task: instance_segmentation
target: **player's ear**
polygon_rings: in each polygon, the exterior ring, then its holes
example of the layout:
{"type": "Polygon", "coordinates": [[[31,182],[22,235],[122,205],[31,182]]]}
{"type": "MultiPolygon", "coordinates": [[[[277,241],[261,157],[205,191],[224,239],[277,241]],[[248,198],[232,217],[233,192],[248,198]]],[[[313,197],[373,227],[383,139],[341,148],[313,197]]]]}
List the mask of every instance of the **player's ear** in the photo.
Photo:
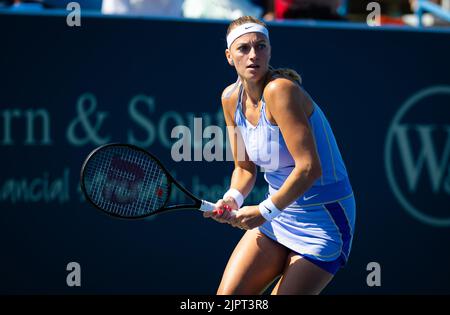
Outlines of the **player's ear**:
{"type": "Polygon", "coordinates": [[[234,64],[233,60],[231,56],[230,50],[228,49],[225,50],[225,55],[230,66],[234,66],[234,64]]]}

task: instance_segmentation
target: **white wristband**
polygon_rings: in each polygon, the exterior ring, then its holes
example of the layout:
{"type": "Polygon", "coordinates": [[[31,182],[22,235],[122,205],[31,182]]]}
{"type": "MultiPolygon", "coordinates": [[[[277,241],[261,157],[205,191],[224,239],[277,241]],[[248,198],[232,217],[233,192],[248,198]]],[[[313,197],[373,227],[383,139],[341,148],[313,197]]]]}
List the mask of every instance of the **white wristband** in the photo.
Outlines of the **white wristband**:
{"type": "Polygon", "coordinates": [[[238,206],[240,209],[244,201],[244,197],[237,189],[231,188],[224,194],[222,199],[224,199],[227,197],[232,197],[236,202],[238,206]]]}
{"type": "Polygon", "coordinates": [[[274,218],[281,214],[281,212],[273,203],[270,198],[265,199],[267,200],[262,201],[259,205],[259,210],[261,214],[267,221],[271,221],[274,218]]]}

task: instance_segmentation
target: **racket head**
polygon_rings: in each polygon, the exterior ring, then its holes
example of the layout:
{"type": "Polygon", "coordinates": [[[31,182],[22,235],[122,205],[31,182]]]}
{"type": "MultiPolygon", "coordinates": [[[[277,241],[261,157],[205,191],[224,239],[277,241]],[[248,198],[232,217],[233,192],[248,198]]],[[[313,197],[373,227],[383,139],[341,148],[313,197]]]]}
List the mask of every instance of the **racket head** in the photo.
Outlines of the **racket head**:
{"type": "Polygon", "coordinates": [[[157,158],[148,152],[134,145],[113,143],[101,146],[90,153],[84,162],[81,171],[81,188],[86,198],[92,205],[111,216],[128,219],[139,219],[159,212],[168,202],[171,191],[172,178],[157,158]]]}

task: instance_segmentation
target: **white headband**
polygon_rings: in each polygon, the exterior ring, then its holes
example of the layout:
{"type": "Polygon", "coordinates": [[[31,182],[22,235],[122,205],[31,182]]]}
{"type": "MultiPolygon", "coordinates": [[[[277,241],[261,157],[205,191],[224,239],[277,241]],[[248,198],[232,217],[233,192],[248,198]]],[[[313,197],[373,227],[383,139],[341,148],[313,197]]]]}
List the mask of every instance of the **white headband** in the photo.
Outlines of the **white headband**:
{"type": "Polygon", "coordinates": [[[239,37],[245,34],[253,32],[261,33],[264,34],[269,40],[269,34],[267,28],[259,24],[255,23],[246,23],[235,28],[228,34],[227,39],[227,48],[229,49],[232,43],[239,37]]]}

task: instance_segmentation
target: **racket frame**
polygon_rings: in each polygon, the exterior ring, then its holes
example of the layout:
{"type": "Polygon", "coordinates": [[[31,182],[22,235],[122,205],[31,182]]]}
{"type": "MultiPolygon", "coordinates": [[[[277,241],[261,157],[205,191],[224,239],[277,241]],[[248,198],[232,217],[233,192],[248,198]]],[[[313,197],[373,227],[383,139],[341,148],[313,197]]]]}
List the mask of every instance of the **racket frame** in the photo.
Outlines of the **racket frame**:
{"type": "Polygon", "coordinates": [[[188,190],[179,183],[176,180],[156,156],[142,148],[131,144],[119,143],[108,143],[98,147],[89,153],[82,165],[80,175],[80,186],[86,200],[96,208],[109,215],[112,216],[123,219],[141,219],[153,215],[174,210],[189,209],[194,209],[199,210],[202,204],[202,200],[196,197],[188,190]],[[167,197],[161,208],[155,211],[145,214],[137,216],[124,216],[113,213],[103,209],[92,201],[85,186],[84,177],[85,179],[84,172],[85,168],[89,161],[96,153],[109,147],[119,147],[126,147],[140,152],[154,160],[165,174],[168,181],[168,190],[167,197]],[[192,204],[179,204],[168,206],[166,206],[169,201],[172,190],[172,183],[195,202],[192,204]]]}

